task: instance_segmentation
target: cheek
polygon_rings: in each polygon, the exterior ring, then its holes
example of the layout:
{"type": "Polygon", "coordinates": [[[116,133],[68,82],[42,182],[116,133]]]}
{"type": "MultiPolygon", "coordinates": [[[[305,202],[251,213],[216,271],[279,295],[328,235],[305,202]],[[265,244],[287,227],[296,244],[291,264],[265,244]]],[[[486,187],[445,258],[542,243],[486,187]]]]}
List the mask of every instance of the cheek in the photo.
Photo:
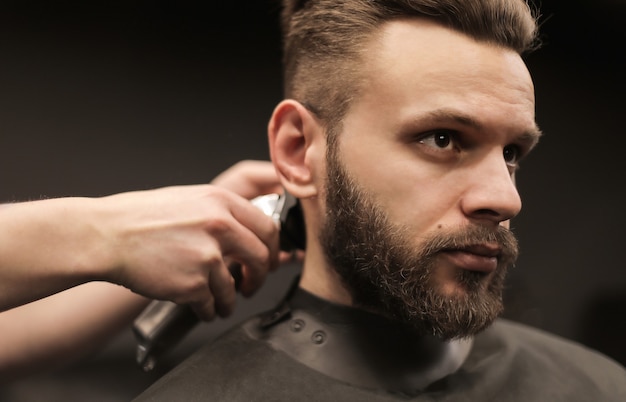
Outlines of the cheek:
{"type": "Polygon", "coordinates": [[[451,226],[454,213],[459,204],[459,178],[447,170],[419,159],[414,152],[403,144],[363,135],[358,144],[348,141],[349,137],[342,138],[340,157],[344,167],[357,185],[385,211],[393,224],[407,227],[418,236],[420,232],[435,230],[439,224],[451,226]]]}
{"type": "Polygon", "coordinates": [[[377,183],[373,183],[370,176],[366,178],[368,191],[375,200],[386,212],[389,218],[394,225],[402,226],[406,228],[417,237],[422,233],[432,232],[441,227],[453,226],[458,225],[459,197],[455,192],[455,187],[448,184],[443,180],[435,180],[417,175],[392,174],[387,177],[381,178],[377,183]]]}

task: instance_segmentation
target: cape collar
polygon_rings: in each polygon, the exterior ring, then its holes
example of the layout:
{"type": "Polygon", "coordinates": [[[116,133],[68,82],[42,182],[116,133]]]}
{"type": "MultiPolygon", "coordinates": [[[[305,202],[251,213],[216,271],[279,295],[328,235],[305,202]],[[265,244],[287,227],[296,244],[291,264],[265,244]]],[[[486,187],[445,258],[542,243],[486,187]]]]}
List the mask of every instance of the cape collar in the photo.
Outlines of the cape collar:
{"type": "Polygon", "coordinates": [[[446,341],[427,336],[419,336],[405,326],[381,316],[350,307],[331,303],[294,286],[284,301],[275,309],[248,324],[245,329],[255,338],[264,340],[275,349],[283,352],[303,364],[330,377],[352,385],[407,395],[417,395],[430,385],[456,371],[460,368],[470,352],[473,339],[446,341]]]}

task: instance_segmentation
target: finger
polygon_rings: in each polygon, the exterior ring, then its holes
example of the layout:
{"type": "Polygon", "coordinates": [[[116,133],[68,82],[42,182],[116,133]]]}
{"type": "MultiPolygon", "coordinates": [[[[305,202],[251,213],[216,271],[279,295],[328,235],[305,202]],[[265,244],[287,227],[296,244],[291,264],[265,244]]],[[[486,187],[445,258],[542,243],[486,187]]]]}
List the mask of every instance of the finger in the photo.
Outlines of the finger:
{"type": "Polygon", "coordinates": [[[221,317],[226,317],[233,313],[236,300],[236,293],[235,280],[229,269],[226,269],[225,265],[211,270],[209,274],[209,288],[214,300],[215,313],[221,317]]]}
{"type": "Polygon", "coordinates": [[[228,264],[228,269],[230,273],[234,280],[234,285],[235,291],[239,291],[243,277],[243,270],[242,266],[238,263],[232,263],[232,262],[228,264]]]}
{"type": "Polygon", "coordinates": [[[282,192],[282,188],[275,169],[271,162],[261,161],[247,161],[246,166],[248,169],[248,173],[246,177],[249,188],[255,193],[249,194],[249,198],[262,194],[266,194],[270,192],[282,192]]]}
{"type": "Polygon", "coordinates": [[[225,195],[228,201],[223,204],[228,208],[228,214],[219,220],[212,220],[207,222],[206,229],[210,237],[217,240],[223,257],[239,263],[246,268],[242,270],[243,276],[241,290],[242,294],[248,295],[254,292],[263,282],[268,272],[278,265],[279,239],[278,229],[273,220],[248,201],[231,193],[225,195]]]}
{"type": "Polygon", "coordinates": [[[222,250],[225,255],[227,254],[235,260],[254,270],[261,269],[264,275],[266,270],[273,270],[278,266],[279,258],[279,229],[273,220],[247,201],[242,202],[244,203],[236,202],[230,204],[230,211],[235,221],[239,224],[236,228],[235,238],[231,241],[222,245],[222,250]]]}
{"type": "Polygon", "coordinates": [[[305,258],[305,251],[303,250],[294,250],[292,253],[292,260],[298,262],[303,262],[305,258]]]}
{"type": "Polygon", "coordinates": [[[276,192],[282,192],[282,188],[275,170],[271,162],[247,160],[238,163],[216,177],[211,183],[214,185],[228,189],[248,199],[261,195],[276,192]]]}
{"type": "Polygon", "coordinates": [[[294,262],[302,262],[304,259],[304,251],[302,250],[294,250],[290,252],[282,251],[279,254],[279,261],[280,265],[294,262]]]}
{"type": "Polygon", "coordinates": [[[236,250],[230,254],[240,267],[240,271],[239,292],[244,296],[249,297],[263,284],[267,275],[272,267],[269,261],[269,251],[263,243],[257,240],[254,246],[252,245],[236,250]]]}
{"type": "Polygon", "coordinates": [[[204,300],[196,302],[189,303],[189,305],[200,319],[204,321],[211,321],[215,318],[215,314],[214,299],[209,291],[207,296],[204,300]]]}
{"type": "Polygon", "coordinates": [[[269,270],[263,270],[263,271],[243,265],[241,266],[242,276],[242,283],[240,287],[239,292],[242,296],[248,298],[254,295],[262,286],[265,282],[269,270]]]}
{"type": "Polygon", "coordinates": [[[250,202],[239,197],[235,197],[235,201],[229,204],[230,211],[235,220],[250,231],[272,251],[272,257],[275,257],[272,262],[278,263],[279,241],[279,229],[275,222],[250,202]]]}

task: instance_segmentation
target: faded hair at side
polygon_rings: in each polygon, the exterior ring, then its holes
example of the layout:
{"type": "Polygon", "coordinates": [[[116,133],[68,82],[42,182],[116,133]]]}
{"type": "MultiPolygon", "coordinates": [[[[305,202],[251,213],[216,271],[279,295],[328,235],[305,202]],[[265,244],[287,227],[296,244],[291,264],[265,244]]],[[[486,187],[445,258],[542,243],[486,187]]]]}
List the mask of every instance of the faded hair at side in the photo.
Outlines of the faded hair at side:
{"type": "Polygon", "coordinates": [[[537,47],[537,23],[530,6],[525,0],[283,0],[282,18],[285,96],[302,102],[316,113],[330,129],[338,127],[353,98],[358,95],[361,80],[359,67],[364,47],[382,24],[392,20],[416,17],[427,18],[476,39],[512,49],[522,54],[537,47]]]}

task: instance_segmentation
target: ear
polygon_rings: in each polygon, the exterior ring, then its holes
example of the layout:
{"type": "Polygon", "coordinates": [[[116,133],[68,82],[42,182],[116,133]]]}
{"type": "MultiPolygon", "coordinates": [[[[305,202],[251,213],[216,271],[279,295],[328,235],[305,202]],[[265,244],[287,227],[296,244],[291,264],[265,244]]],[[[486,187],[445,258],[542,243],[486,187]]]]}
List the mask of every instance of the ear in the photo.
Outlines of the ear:
{"type": "Polygon", "coordinates": [[[325,137],[322,125],[312,113],[296,100],[283,100],[275,109],[270,120],[268,128],[268,135],[270,155],[282,183],[286,190],[297,198],[309,198],[318,194],[318,181],[322,176],[320,172],[324,162],[325,137]]]}

